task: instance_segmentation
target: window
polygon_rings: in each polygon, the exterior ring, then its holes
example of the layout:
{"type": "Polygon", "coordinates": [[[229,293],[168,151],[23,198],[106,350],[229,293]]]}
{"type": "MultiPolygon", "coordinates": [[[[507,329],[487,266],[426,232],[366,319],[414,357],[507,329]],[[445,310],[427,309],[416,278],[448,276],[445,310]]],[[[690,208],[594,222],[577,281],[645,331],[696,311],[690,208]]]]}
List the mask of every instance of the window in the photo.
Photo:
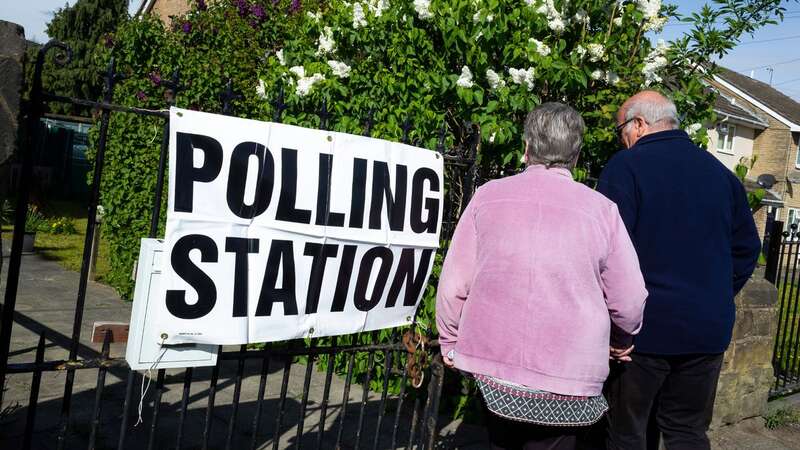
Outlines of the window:
{"type": "Polygon", "coordinates": [[[796,154],[796,167],[799,168],[800,168],[800,140],[798,143],[798,146],[796,154]]]}
{"type": "Polygon", "coordinates": [[[718,137],[717,138],[717,151],[724,153],[733,153],[733,142],[736,132],[736,126],[729,124],[725,125],[719,126],[718,125],[717,130],[718,137]]]}
{"type": "Polygon", "coordinates": [[[797,224],[800,230],[800,209],[794,208],[787,208],[787,219],[785,223],[785,231],[792,231],[791,227],[793,224],[797,224]]]}

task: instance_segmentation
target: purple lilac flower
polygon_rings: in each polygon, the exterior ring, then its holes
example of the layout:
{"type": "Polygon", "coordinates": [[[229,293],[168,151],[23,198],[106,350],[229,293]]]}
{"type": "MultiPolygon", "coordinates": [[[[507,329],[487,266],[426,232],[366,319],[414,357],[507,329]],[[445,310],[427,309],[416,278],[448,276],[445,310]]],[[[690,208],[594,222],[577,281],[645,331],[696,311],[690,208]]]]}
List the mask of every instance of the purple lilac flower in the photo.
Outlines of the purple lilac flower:
{"type": "Polygon", "coordinates": [[[136,97],[139,101],[143,101],[142,102],[147,100],[147,98],[146,94],[142,91],[141,90],[137,92],[136,97]]]}
{"type": "Polygon", "coordinates": [[[112,48],[114,45],[114,40],[112,35],[110,34],[106,34],[104,44],[106,48],[112,48]]]}
{"type": "Polygon", "coordinates": [[[259,20],[264,20],[266,16],[266,14],[264,8],[260,5],[256,5],[252,6],[251,11],[254,17],[259,20]]]}
{"type": "Polygon", "coordinates": [[[299,0],[292,0],[289,9],[289,13],[292,14],[298,12],[301,8],[301,1],[299,0]]]}
{"type": "Polygon", "coordinates": [[[152,83],[156,86],[160,85],[162,81],[162,79],[159,73],[157,72],[152,72],[149,77],[152,83]]]}
{"type": "Polygon", "coordinates": [[[207,6],[205,0],[197,0],[197,10],[202,11],[203,11],[207,10],[207,6]]]}
{"type": "Polygon", "coordinates": [[[237,0],[236,5],[238,9],[238,13],[240,17],[244,17],[248,15],[249,13],[249,8],[246,0],[237,0]]]}
{"type": "Polygon", "coordinates": [[[184,33],[190,33],[192,30],[192,25],[190,22],[186,21],[182,24],[182,26],[181,28],[184,33]]]}

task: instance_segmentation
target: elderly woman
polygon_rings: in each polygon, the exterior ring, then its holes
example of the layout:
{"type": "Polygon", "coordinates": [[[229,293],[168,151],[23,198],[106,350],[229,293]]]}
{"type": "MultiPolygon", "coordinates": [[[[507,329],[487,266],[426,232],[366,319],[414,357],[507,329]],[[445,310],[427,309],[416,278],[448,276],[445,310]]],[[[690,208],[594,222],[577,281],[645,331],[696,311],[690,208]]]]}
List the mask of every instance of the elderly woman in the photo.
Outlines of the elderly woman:
{"type": "Polygon", "coordinates": [[[615,338],[627,338],[639,331],[647,293],[634,248],[614,203],[571,178],[571,170],[579,157],[585,125],[579,114],[571,107],[558,103],[546,103],[529,112],[524,131],[526,170],[520,174],[487,183],[478,190],[463,213],[455,231],[439,280],[437,303],[437,322],[445,365],[473,374],[487,407],[489,436],[493,449],[574,449],[587,426],[599,420],[608,408],[601,391],[609,370],[609,358],[626,361],[631,348],[609,347],[613,327],[615,338]]]}

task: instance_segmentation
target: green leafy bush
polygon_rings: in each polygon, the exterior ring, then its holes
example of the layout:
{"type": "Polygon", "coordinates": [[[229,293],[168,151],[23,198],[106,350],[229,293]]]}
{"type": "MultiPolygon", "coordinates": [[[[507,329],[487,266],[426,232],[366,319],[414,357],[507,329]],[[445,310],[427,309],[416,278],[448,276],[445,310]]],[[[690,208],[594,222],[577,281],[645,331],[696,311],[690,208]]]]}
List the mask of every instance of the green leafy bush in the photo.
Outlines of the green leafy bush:
{"type": "Polygon", "coordinates": [[[77,234],[77,229],[74,220],[70,218],[64,217],[60,217],[55,219],[50,220],[47,228],[41,231],[46,231],[53,234],[77,234]]]}
{"type": "Polygon", "coordinates": [[[34,233],[46,230],[48,226],[47,221],[40,211],[35,206],[31,205],[28,209],[26,215],[25,226],[24,233],[34,233]]]}

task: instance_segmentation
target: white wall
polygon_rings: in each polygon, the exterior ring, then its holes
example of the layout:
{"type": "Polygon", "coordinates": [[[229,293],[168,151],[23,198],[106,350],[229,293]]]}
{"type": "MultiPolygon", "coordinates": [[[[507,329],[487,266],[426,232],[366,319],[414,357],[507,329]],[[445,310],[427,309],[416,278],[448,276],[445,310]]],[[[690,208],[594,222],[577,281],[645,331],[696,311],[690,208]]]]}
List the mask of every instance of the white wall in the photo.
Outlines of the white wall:
{"type": "Polygon", "coordinates": [[[718,133],[714,127],[708,130],[709,141],[708,150],[727,167],[732,171],[742,158],[751,158],[753,153],[753,146],[755,135],[755,130],[748,126],[742,124],[732,123],[736,128],[731,150],[717,150],[718,133]]]}

